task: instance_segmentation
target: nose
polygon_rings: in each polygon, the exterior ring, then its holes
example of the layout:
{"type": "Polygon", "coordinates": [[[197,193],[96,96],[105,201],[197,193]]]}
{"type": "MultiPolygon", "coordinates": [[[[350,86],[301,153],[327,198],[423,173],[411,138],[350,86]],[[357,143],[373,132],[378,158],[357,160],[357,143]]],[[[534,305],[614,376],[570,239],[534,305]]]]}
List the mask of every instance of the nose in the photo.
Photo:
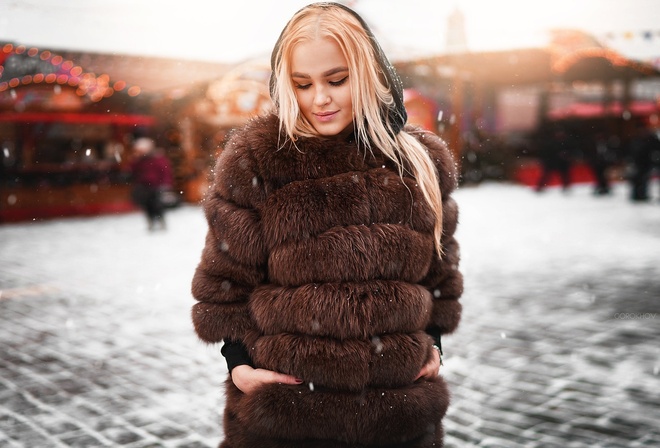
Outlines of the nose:
{"type": "Polygon", "coordinates": [[[330,96],[327,90],[323,87],[317,87],[315,91],[314,104],[317,106],[323,106],[329,103],[330,103],[330,96]]]}

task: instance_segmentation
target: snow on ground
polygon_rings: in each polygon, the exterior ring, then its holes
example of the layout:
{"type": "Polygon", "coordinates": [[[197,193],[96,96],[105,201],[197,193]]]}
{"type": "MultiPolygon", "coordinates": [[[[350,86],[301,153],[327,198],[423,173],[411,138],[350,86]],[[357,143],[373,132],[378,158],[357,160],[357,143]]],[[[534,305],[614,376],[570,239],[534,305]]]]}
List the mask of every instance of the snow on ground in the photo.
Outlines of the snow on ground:
{"type": "MultiPolygon", "coordinates": [[[[467,276],[484,275],[497,282],[498,274],[514,275],[520,274],[519,280],[525,282],[524,273],[547,274],[549,280],[556,282],[592,275],[602,274],[603,270],[645,270],[660,252],[660,208],[657,199],[647,203],[633,203],[627,200],[627,185],[618,183],[611,196],[592,196],[590,186],[578,185],[566,194],[559,189],[550,189],[540,194],[527,188],[501,184],[492,184],[475,188],[462,189],[456,194],[462,210],[458,237],[463,247],[463,267],[467,276]]],[[[500,285],[517,289],[520,284],[500,285]]]]}
{"type": "MultiPolygon", "coordinates": [[[[612,195],[600,197],[591,195],[591,186],[576,185],[567,194],[553,187],[540,194],[524,186],[493,183],[459,189],[455,194],[460,210],[458,236],[462,255],[461,268],[466,279],[465,318],[489,308],[501,297],[547,296],[549,291],[564,291],[569,288],[567,299],[593,307],[594,295],[590,288],[597,287],[599,282],[637,283],[644,279],[657,279],[660,269],[660,210],[657,184],[651,187],[655,198],[646,204],[629,202],[627,184],[616,184],[612,195]]],[[[138,328],[123,327],[121,331],[148,332],[149,325],[160,326],[165,321],[179,329],[189,328],[190,282],[203,247],[206,225],[200,207],[185,206],[168,213],[168,231],[148,233],[142,215],[138,213],[4,225],[0,227],[0,272],[4,271],[3,282],[4,295],[23,293],[26,287],[49,288],[70,295],[69,301],[81,296],[99,302],[113,302],[119,309],[124,305],[145,314],[146,322],[140,320],[138,328]],[[39,278],[27,278],[37,273],[39,278]]],[[[67,325],[75,325],[75,316],[70,316],[67,325]]]]}
{"type": "MultiPolygon", "coordinates": [[[[657,390],[660,377],[660,347],[648,341],[657,340],[659,317],[638,319],[660,311],[660,184],[652,184],[653,200],[646,203],[631,203],[626,184],[617,184],[610,196],[593,196],[589,185],[575,185],[567,194],[553,187],[540,194],[524,186],[495,183],[461,188],[454,194],[460,208],[459,240],[465,284],[463,321],[456,334],[443,338],[447,361],[442,371],[455,397],[447,417],[447,446],[489,446],[488,437],[495,437],[493,446],[535,446],[529,442],[596,431],[598,437],[624,437],[644,443],[659,440],[659,434],[650,430],[654,416],[659,416],[650,391],[657,390]]],[[[196,340],[190,320],[190,282],[203,247],[206,225],[200,206],[187,205],[167,214],[168,230],[149,233],[141,213],[0,225],[0,302],[15,320],[19,315],[22,323],[0,334],[13,335],[16,341],[4,340],[9,354],[32,362],[41,358],[29,347],[37,347],[75,367],[77,362],[115,388],[126,389],[133,399],[123,404],[142,416],[177,415],[213,446],[220,433],[218,421],[223,399],[219,391],[226,372],[217,347],[207,347],[196,340]],[[161,374],[143,384],[136,378],[152,374],[156,368],[161,374]],[[29,340],[25,350],[15,342],[29,340]],[[195,408],[194,416],[185,414],[187,408],[195,408]]],[[[90,387],[88,395],[78,399],[93,403],[95,391],[90,387]]],[[[1,312],[0,325],[9,327],[1,312]]]]}

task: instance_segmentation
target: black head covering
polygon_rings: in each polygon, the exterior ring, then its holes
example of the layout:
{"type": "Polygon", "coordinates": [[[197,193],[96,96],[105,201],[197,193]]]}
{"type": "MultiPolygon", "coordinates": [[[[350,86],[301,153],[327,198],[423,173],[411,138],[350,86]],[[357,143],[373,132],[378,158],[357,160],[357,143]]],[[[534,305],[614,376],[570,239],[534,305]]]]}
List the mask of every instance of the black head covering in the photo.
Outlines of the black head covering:
{"type": "MultiPolygon", "coordinates": [[[[395,135],[399,133],[407,121],[407,113],[404,106],[403,97],[403,84],[393,66],[389,61],[372,32],[361,16],[351,9],[344,5],[338,3],[328,2],[320,2],[305,6],[299,12],[312,6],[319,6],[325,9],[336,7],[340,8],[348,12],[356,18],[360,23],[369,37],[376,59],[381,71],[384,75],[387,86],[391,92],[394,100],[394,104],[386,107],[384,115],[388,117],[390,126],[395,135]]],[[[288,22],[284,29],[280,35],[275,45],[271,55],[270,96],[277,106],[277,100],[275,90],[276,76],[274,70],[277,60],[282,38],[286,29],[289,25],[288,22]]]]}

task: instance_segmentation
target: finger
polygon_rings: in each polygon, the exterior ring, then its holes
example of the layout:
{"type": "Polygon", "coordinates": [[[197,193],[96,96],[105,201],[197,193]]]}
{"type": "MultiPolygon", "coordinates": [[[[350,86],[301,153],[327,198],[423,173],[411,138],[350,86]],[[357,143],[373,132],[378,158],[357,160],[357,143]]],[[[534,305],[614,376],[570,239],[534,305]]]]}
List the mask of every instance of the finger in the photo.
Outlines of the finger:
{"type": "Polygon", "coordinates": [[[415,381],[423,377],[426,377],[428,373],[427,372],[427,365],[424,365],[421,370],[415,379],[415,381]]]}
{"type": "Polygon", "coordinates": [[[273,383],[274,382],[286,384],[300,384],[304,381],[293,376],[273,371],[265,370],[260,369],[263,376],[262,377],[261,381],[265,382],[269,382],[273,383]]]}
{"type": "Polygon", "coordinates": [[[276,373],[274,378],[276,382],[279,382],[285,384],[300,384],[304,381],[303,380],[290,375],[276,373]]]}
{"type": "Polygon", "coordinates": [[[431,378],[436,376],[439,374],[440,364],[437,360],[435,360],[427,366],[428,376],[431,378]]]}

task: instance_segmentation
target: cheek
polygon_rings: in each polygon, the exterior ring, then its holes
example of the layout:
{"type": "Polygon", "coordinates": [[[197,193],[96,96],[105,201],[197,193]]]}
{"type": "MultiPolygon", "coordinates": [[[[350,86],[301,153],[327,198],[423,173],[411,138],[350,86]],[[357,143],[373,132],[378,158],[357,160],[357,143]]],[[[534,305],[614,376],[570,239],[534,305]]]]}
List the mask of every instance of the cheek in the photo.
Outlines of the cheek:
{"type": "Polygon", "coordinates": [[[296,98],[298,105],[299,109],[303,111],[307,110],[309,102],[309,98],[308,100],[309,95],[306,95],[307,91],[301,90],[297,90],[296,93],[296,98]]]}
{"type": "Polygon", "coordinates": [[[345,107],[351,107],[352,109],[352,100],[351,91],[349,87],[342,92],[342,102],[345,107]]]}

